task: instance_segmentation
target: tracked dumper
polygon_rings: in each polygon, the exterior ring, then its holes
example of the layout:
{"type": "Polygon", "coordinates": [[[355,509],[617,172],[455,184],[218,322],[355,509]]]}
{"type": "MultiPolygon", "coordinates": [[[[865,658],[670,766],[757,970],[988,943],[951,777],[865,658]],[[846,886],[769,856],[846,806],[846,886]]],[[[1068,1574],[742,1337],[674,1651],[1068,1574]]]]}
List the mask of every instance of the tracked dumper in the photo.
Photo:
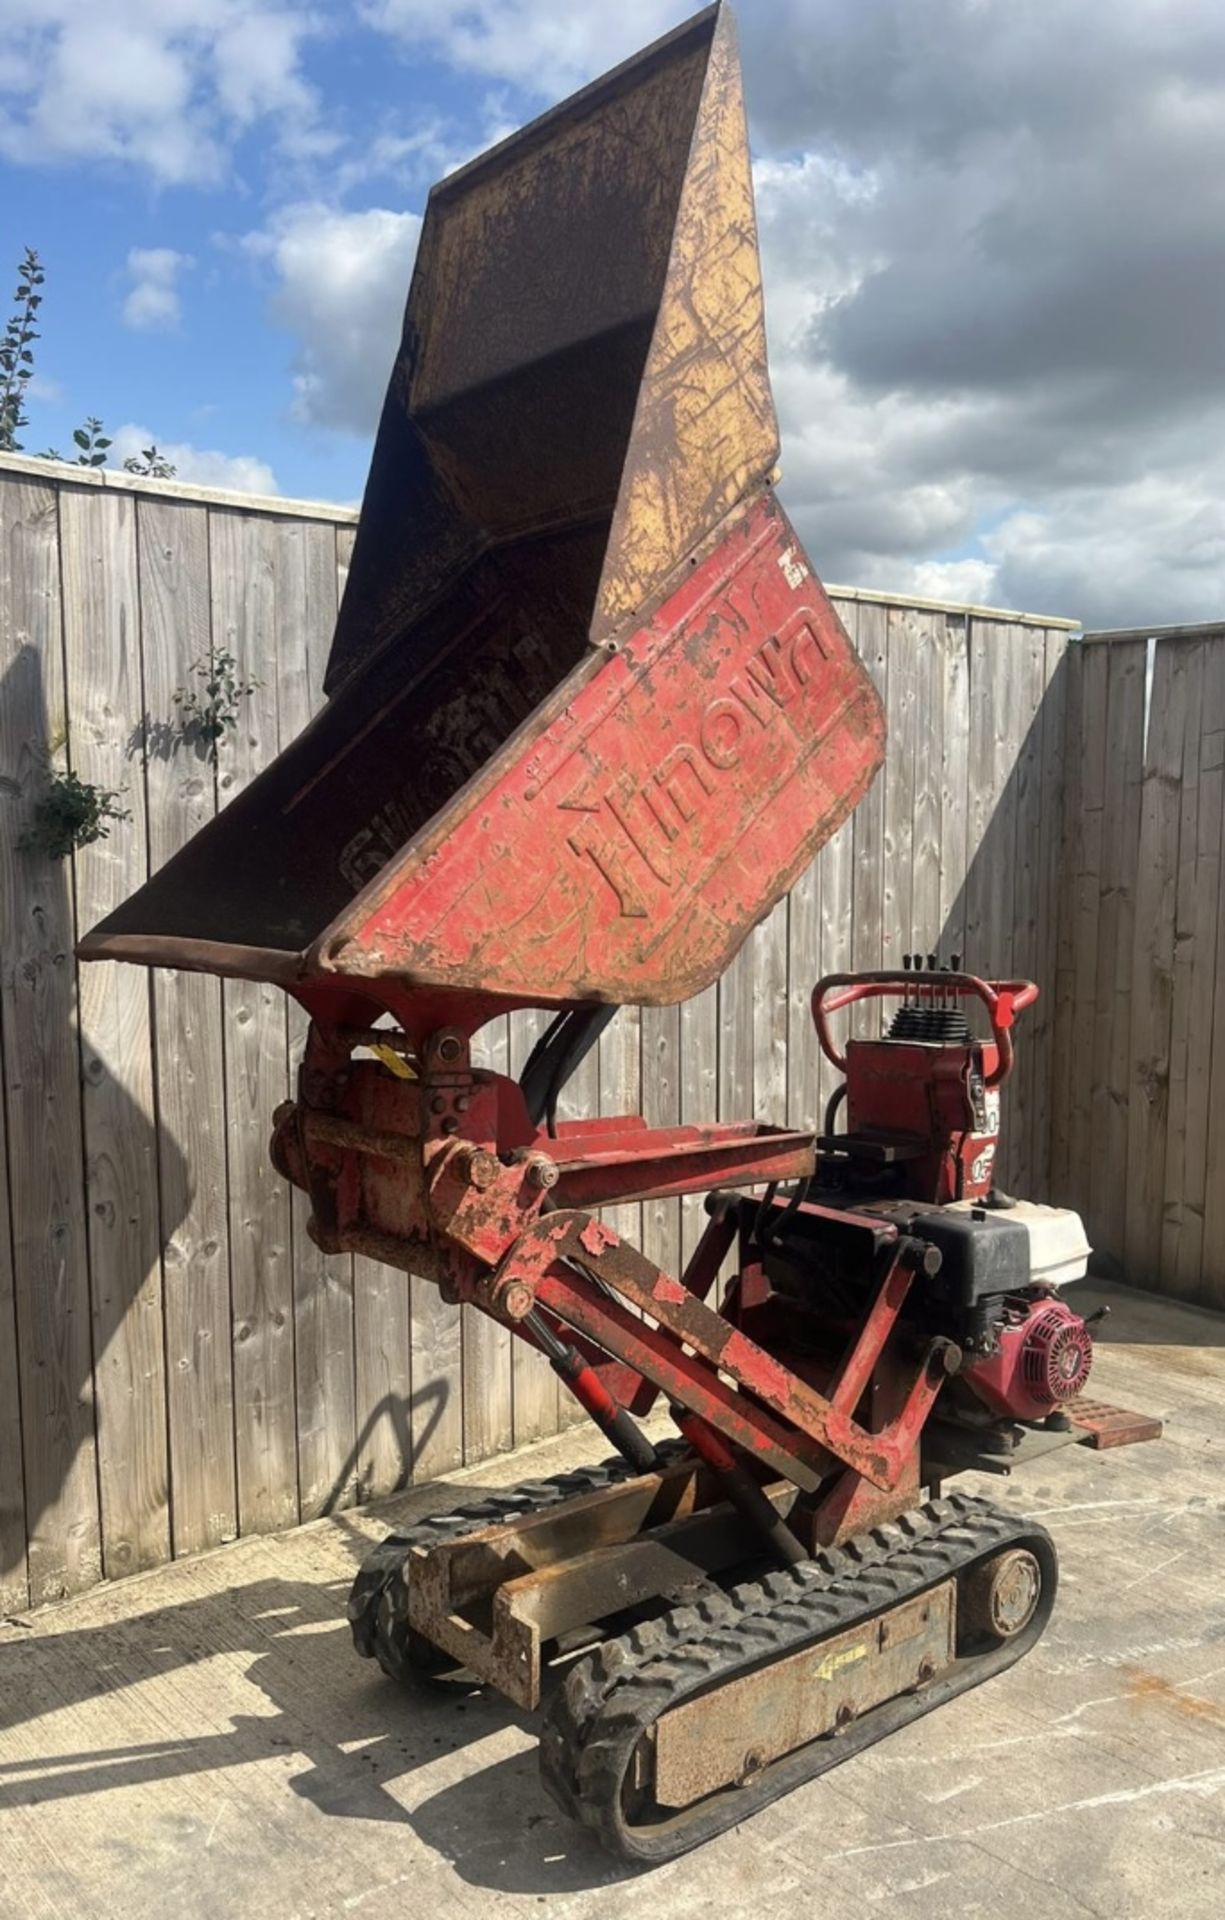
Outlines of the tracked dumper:
{"type": "Polygon", "coordinates": [[[274,1164],[310,1197],[312,1236],[326,1252],[358,1251],[432,1282],[541,1351],[616,1449],[614,1461],[431,1518],[377,1546],[357,1576],[348,1611],[357,1648],[407,1684],[462,1670],[543,1716],[541,1764],[548,1791],[620,1857],[670,1858],[1017,1660],[1041,1634],[1055,1596],[1056,1552],[1042,1526],[941,1484],[963,1468],[1007,1469],[1052,1447],[1147,1438],[1155,1425],[1085,1400],[1092,1335],[1059,1294],[1088,1254],[1076,1215],[1007,1198],[994,1185],[994,1157],[1015,1021],[1037,989],[944,966],[824,979],[812,998],[820,1046],[845,1077],[821,1137],[761,1122],[652,1128],[637,1116],[559,1123],[558,1094],[618,1005],[676,1003],[710,983],[866,791],[885,751],[881,705],[771,488],[777,453],[739,67],[729,12],[714,7],[446,180],[432,192],[318,717],[266,772],[83,943],[82,955],[277,982],[311,1017],[295,1098],[274,1115],[274,1164]],[[706,1192],[710,1224],[680,1277],[664,1272],[598,1218],[603,1204],[706,1192]],[[555,1014],[519,1081],[473,1066],[470,1041],[490,1017],[530,1005],[555,1014]],[[840,1042],[829,1023],[840,1007],[893,1000],[884,1036],[840,1042]],[[640,1421],[662,1400],[676,1438],[650,1441],[640,1421]]]}

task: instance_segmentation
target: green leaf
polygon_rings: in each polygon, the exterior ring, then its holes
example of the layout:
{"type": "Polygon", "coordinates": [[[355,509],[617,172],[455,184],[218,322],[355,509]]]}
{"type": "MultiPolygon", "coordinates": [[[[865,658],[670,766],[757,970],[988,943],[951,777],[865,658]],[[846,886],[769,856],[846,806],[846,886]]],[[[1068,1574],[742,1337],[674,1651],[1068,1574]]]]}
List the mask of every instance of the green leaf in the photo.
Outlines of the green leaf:
{"type": "Polygon", "coordinates": [[[89,448],[90,442],[88,433],[82,428],[78,428],[73,431],[73,440],[75,445],[84,450],[89,448]]]}

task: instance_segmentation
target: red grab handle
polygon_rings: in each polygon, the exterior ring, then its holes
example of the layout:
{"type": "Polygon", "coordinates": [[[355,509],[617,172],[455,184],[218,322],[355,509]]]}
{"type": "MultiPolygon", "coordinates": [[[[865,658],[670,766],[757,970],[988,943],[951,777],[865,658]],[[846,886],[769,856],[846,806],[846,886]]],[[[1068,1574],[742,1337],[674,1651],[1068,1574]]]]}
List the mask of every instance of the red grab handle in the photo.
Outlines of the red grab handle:
{"type": "Polygon", "coordinates": [[[829,1016],[848,1006],[872,999],[907,997],[918,1001],[949,995],[979,999],[986,1009],[999,1058],[996,1070],[985,1079],[988,1086],[997,1087],[1008,1077],[1014,1063],[1011,1030],[1017,1015],[1038,999],[1039,987],[1029,980],[991,981],[963,972],[880,971],[830,974],[818,982],[812,993],[812,1011],[819,1043],[825,1056],[841,1072],[846,1073],[847,1059],[834,1045],[828,1027],[829,1016]]]}

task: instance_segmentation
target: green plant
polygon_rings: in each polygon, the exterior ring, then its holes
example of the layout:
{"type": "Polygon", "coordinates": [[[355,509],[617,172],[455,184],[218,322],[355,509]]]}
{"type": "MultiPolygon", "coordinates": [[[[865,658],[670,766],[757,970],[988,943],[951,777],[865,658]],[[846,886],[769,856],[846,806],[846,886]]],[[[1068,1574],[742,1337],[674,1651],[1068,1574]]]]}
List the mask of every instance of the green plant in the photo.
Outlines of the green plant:
{"type": "Polygon", "coordinates": [[[33,323],[42,298],[39,290],[45,278],[38,254],[27,246],[18,269],[17,308],[8,321],[0,346],[0,451],[19,452],[22,448],[16,434],[29,423],[24,408],[26,390],[33,373],[32,342],[39,337],[33,323]]]}
{"type": "Polygon", "coordinates": [[[173,478],[177,471],[176,466],[165,458],[154,444],[137,455],[129,455],[123,462],[124,471],[134,475],[156,478],[173,478]]]}
{"type": "Polygon", "coordinates": [[[36,802],[31,824],[18,840],[18,847],[24,850],[40,852],[53,859],[65,859],[76,849],[109,836],[109,822],[130,818],[130,811],[116,804],[121,796],[120,790],[109,790],[81,781],[75,773],[49,770],[47,789],[36,802]]]}
{"type": "Polygon", "coordinates": [[[73,431],[73,440],[78,450],[75,464],[94,469],[105,465],[107,453],[113,442],[103,434],[101,420],[92,416],[87,418],[83,425],[73,431]]]}
{"type": "Polygon", "coordinates": [[[237,659],[228,651],[210,646],[208,652],[190,664],[188,684],[178,688],[172,697],[180,715],[182,739],[204,742],[210,762],[216,766],[218,744],[226,732],[236,728],[240,704],[253,695],[260,683],[240,678],[237,659]]]}
{"type": "MultiPolygon", "coordinates": [[[[18,268],[17,306],[0,338],[0,452],[22,452],[17,433],[29,424],[25,409],[26,392],[34,371],[33,342],[40,337],[33,322],[41,303],[45,273],[36,250],[26,248],[18,268]]],[[[105,467],[112,440],[104,434],[101,419],[90,415],[73,433],[76,465],[91,468],[105,467]]],[[[154,445],[124,460],[124,471],[152,478],[173,478],[177,470],[154,445]]],[[[60,462],[65,458],[58,449],[48,447],[34,457],[60,462]]]]}

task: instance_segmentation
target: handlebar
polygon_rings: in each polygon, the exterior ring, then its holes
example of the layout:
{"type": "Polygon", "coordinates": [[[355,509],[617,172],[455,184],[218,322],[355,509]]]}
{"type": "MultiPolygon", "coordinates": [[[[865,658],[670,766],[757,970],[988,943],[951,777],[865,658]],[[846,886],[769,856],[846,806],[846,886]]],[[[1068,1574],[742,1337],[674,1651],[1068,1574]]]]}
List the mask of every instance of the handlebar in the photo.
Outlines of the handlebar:
{"type": "Polygon", "coordinates": [[[998,1053],[997,1068],[984,1079],[987,1087],[1001,1086],[1012,1070],[1014,1056],[1010,1030],[1017,1015],[1035,1002],[1040,991],[1035,983],[1024,980],[990,982],[965,972],[921,972],[885,970],[870,972],[830,974],[818,982],[812,993],[812,1011],[819,1044],[827,1059],[843,1074],[847,1069],[846,1057],[836,1049],[828,1031],[828,1017],[842,1008],[868,1000],[903,996],[920,1001],[949,996],[979,999],[985,1007],[998,1053]]]}

